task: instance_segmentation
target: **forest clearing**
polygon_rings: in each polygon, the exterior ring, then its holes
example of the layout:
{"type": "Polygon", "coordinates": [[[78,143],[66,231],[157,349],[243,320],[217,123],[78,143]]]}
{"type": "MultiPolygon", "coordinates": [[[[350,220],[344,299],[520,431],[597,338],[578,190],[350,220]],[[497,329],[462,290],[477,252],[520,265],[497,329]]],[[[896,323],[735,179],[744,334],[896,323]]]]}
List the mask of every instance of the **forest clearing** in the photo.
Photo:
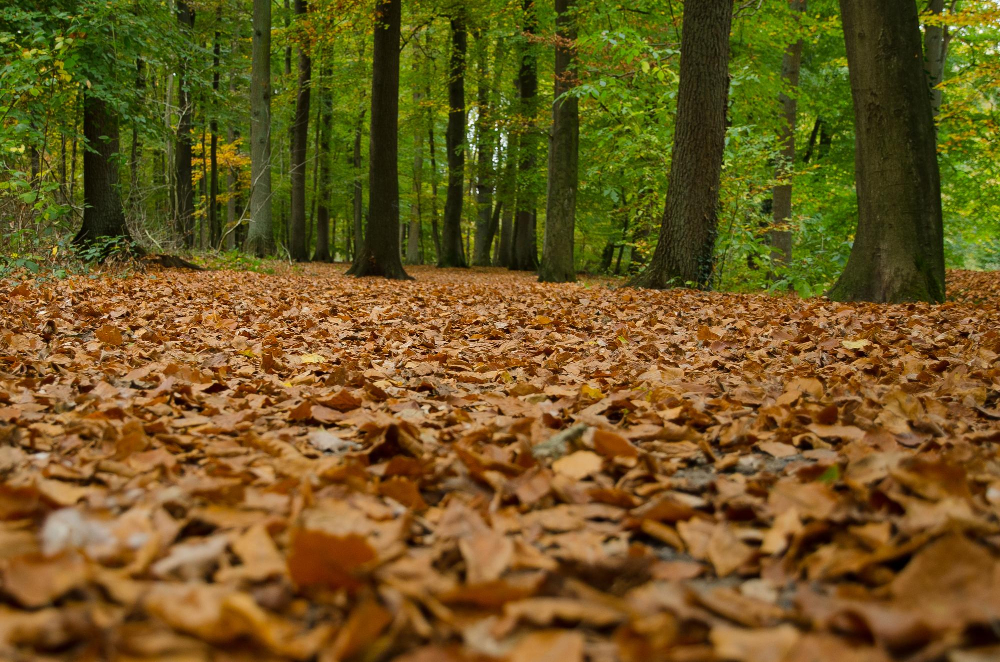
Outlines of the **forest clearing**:
{"type": "Polygon", "coordinates": [[[398,283],[342,276],[343,267],[315,265],[265,273],[148,271],[129,275],[0,284],[7,326],[0,341],[0,639],[5,659],[142,660],[627,660],[852,661],[997,659],[1000,583],[1000,392],[996,274],[953,272],[948,283],[954,302],[889,306],[736,294],[622,289],[595,282],[551,286],[506,270],[414,270],[418,280],[398,283]]]}

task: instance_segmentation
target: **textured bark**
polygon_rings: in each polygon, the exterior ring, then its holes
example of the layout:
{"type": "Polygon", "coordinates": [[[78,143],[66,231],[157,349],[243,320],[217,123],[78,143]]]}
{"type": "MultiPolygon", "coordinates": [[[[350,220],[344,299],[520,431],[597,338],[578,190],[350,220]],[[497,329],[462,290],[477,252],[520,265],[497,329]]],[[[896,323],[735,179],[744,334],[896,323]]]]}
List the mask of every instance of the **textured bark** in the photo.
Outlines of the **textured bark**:
{"type": "MultiPolygon", "coordinates": [[[[782,70],[783,83],[792,95],[782,92],[779,96],[783,117],[778,136],[782,148],[777,173],[780,183],[774,187],[772,195],[773,226],[770,233],[771,257],[773,262],[786,265],[791,262],[793,238],[789,225],[791,221],[793,188],[790,178],[794,165],[795,153],[795,135],[797,120],[797,90],[799,83],[803,42],[801,38],[787,47],[783,57],[782,70]]],[[[789,0],[788,4],[791,11],[799,15],[806,11],[806,0],[789,0]]]]}
{"type": "Polygon", "coordinates": [[[74,240],[77,245],[86,245],[105,237],[125,237],[132,240],[127,226],[118,186],[118,168],[116,158],[119,148],[119,133],[118,118],[104,100],[91,95],[84,95],[83,130],[86,146],[83,159],[84,183],[84,212],[82,226],[74,240]]]}
{"type": "MultiPolygon", "coordinates": [[[[947,26],[927,24],[924,29],[924,51],[926,62],[928,81],[931,88],[931,105],[933,117],[938,117],[943,99],[943,92],[938,86],[943,80],[944,67],[946,62],[948,49],[951,37],[947,26]]],[[[944,0],[930,0],[928,10],[932,17],[937,18],[943,14],[945,4],[944,0]]]]}
{"type": "Polygon", "coordinates": [[[855,156],[859,217],[855,241],[846,268],[829,295],[836,300],[886,302],[943,301],[945,296],[942,210],[934,124],[923,64],[919,19],[913,0],[840,0],[855,115],[856,137],[855,156]]]}
{"type": "MultiPolygon", "coordinates": [[[[496,132],[492,116],[491,90],[488,81],[487,48],[479,47],[479,85],[477,99],[477,164],[476,183],[477,215],[472,261],[474,266],[491,266],[491,250],[497,226],[493,221],[494,213],[494,197],[496,173],[494,162],[497,153],[496,132]]],[[[500,63],[503,61],[502,40],[498,40],[496,48],[494,85],[499,82],[500,63]]]]}
{"type": "MultiPolygon", "coordinates": [[[[406,263],[416,265],[422,263],[422,256],[420,240],[421,236],[421,197],[422,189],[424,128],[422,122],[418,120],[415,124],[415,129],[413,139],[414,149],[412,179],[412,188],[413,200],[411,204],[411,208],[406,255],[406,263]]],[[[413,101],[414,107],[419,108],[424,95],[416,88],[413,93],[413,101]]],[[[415,59],[414,66],[415,74],[420,72],[420,64],[415,59]]]]}
{"type": "Polygon", "coordinates": [[[271,0],[253,0],[251,88],[250,92],[251,162],[250,221],[245,247],[248,252],[261,257],[272,254],[274,250],[273,223],[271,208],[271,95],[270,64],[271,0]]]}
{"type": "Polygon", "coordinates": [[[576,96],[566,96],[576,85],[576,68],[575,57],[577,33],[575,11],[575,0],[555,0],[557,32],[557,41],[555,54],[553,119],[548,166],[548,186],[543,254],[539,272],[540,282],[572,282],[576,280],[574,257],[574,242],[576,203],[578,182],[579,122],[579,102],[576,96]]]}
{"type": "MultiPolygon", "coordinates": [[[[312,64],[307,48],[300,46],[298,50],[298,84],[294,116],[291,129],[290,170],[291,192],[290,231],[289,254],[294,261],[308,261],[308,250],[306,236],[306,164],[311,95],[311,76],[312,64]]],[[[295,14],[303,18],[308,12],[308,4],[306,0],[295,0],[295,14]]]]}
{"type": "Polygon", "coordinates": [[[382,276],[393,279],[410,279],[403,267],[400,255],[398,168],[398,125],[401,0],[379,0],[376,6],[376,20],[374,40],[369,165],[369,218],[364,243],[355,258],[350,273],[356,276],[382,276]]]}
{"type": "MultiPolygon", "coordinates": [[[[313,260],[320,262],[330,262],[336,259],[336,226],[331,231],[330,196],[331,177],[330,148],[333,109],[331,91],[320,85],[317,89],[317,102],[320,107],[317,148],[318,170],[316,226],[317,225],[316,244],[313,260]],[[334,244],[331,250],[331,236],[334,244]]],[[[321,80],[325,80],[330,71],[321,66],[321,80]]]]}
{"type": "Polygon", "coordinates": [[[439,267],[467,267],[462,243],[461,224],[463,214],[466,140],[465,73],[467,46],[467,35],[464,16],[460,13],[451,20],[452,45],[448,84],[449,96],[449,115],[446,136],[448,171],[448,183],[442,229],[442,243],[438,261],[439,267]]]}
{"type": "Polygon", "coordinates": [[[524,47],[518,79],[518,87],[521,117],[524,123],[519,140],[519,170],[516,214],[512,234],[510,268],[514,270],[532,271],[537,269],[537,244],[535,232],[535,214],[537,199],[535,172],[537,162],[538,140],[535,127],[535,117],[537,110],[537,57],[530,38],[537,32],[537,19],[535,15],[533,0],[523,0],[524,23],[523,30],[529,39],[524,47]]]}
{"type": "Polygon", "coordinates": [[[665,212],[656,249],[647,269],[633,280],[635,286],[658,288],[689,285],[708,289],[713,274],[719,190],[725,140],[728,85],[729,37],[733,5],[732,0],[701,0],[684,4],[677,117],[665,212]]]}
{"type": "MultiPolygon", "coordinates": [[[[194,245],[194,196],[192,162],[192,102],[188,87],[188,79],[187,64],[182,56],[178,74],[178,105],[179,115],[176,152],[177,212],[177,230],[185,247],[190,248],[194,245]]],[[[194,21],[194,13],[184,0],[178,0],[177,5],[177,18],[182,30],[189,31],[193,29],[194,21]]]]}
{"type": "MultiPolygon", "coordinates": [[[[218,136],[219,130],[218,121],[213,107],[210,123],[211,144],[210,151],[209,219],[210,239],[210,245],[215,248],[221,240],[221,229],[218,203],[219,183],[218,158],[218,136]]],[[[217,28],[214,33],[213,44],[213,77],[212,81],[213,91],[217,97],[220,85],[221,35],[217,28]]],[[[217,26],[221,24],[222,13],[221,5],[217,8],[216,21],[217,26]]]]}

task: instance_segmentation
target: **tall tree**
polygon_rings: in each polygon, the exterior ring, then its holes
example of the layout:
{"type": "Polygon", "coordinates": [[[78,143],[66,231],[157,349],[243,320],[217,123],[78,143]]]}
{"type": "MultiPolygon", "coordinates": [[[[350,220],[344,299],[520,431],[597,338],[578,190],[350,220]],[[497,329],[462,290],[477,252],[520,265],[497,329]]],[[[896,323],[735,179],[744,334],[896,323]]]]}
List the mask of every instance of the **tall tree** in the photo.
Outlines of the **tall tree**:
{"type": "Polygon", "coordinates": [[[557,32],[555,59],[553,117],[548,166],[548,187],[543,254],[539,272],[540,282],[575,282],[574,244],[579,152],[579,101],[571,92],[576,83],[576,31],[575,0],[555,0],[557,32]]]}
{"type": "MultiPolygon", "coordinates": [[[[291,156],[290,169],[291,191],[291,220],[289,254],[294,261],[308,261],[308,250],[306,239],[306,163],[311,95],[311,59],[308,49],[308,44],[301,42],[298,51],[298,85],[293,123],[291,129],[291,156]]],[[[295,13],[301,22],[309,12],[307,0],[295,0],[295,13]]],[[[305,40],[304,33],[300,38],[305,40]]]]}
{"type": "Polygon", "coordinates": [[[245,246],[247,251],[261,257],[271,254],[274,250],[273,224],[271,209],[271,50],[271,0],[253,0],[252,37],[252,55],[250,93],[251,161],[250,223],[245,246]]]}
{"type": "MultiPolygon", "coordinates": [[[[797,122],[797,91],[800,75],[803,41],[801,37],[786,47],[782,62],[782,79],[786,89],[779,96],[783,118],[778,135],[781,152],[777,172],[779,183],[773,188],[772,201],[773,227],[770,233],[771,253],[773,262],[788,264],[792,256],[792,233],[789,225],[792,213],[792,183],[790,179],[795,157],[795,134],[797,122]]],[[[788,6],[795,16],[797,25],[806,9],[806,0],[788,0],[788,6]]]]}
{"type": "MultiPolygon", "coordinates": [[[[218,119],[214,101],[211,112],[210,129],[211,136],[210,157],[211,170],[209,200],[208,210],[209,214],[210,245],[214,247],[218,245],[221,239],[221,232],[218,203],[219,186],[218,157],[218,137],[219,132],[218,119]]],[[[217,6],[213,39],[213,74],[212,81],[213,97],[217,98],[220,88],[221,74],[220,70],[221,58],[221,35],[222,5],[217,6]]]]}
{"type": "MultiPolygon", "coordinates": [[[[411,204],[411,211],[406,252],[406,263],[415,265],[422,263],[421,239],[421,199],[423,176],[423,162],[424,128],[421,119],[420,105],[423,98],[423,94],[419,87],[415,87],[413,93],[413,103],[417,111],[417,118],[414,123],[412,181],[412,188],[413,198],[411,204]]],[[[414,59],[414,73],[420,73],[420,60],[414,59]]]]}
{"type": "MultiPolygon", "coordinates": [[[[195,209],[192,161],[192,123],[193,105],[189,87],[188,64],[183,54],[178,69],[178,105],[179,117],[177,133],[176,162],[177,200],[177,229],[186,247],[191,248],[194,244],[194,213],[195,209]]],[[[176,7],[177,19],[182,31],[188,33],[193,30],[195,15],[185,0],[178,0],[176,7]]]]}
{"type": "Polygon", "coordinates": [[[399,74],[401,14],[401,0],[378,0],[376,7],[373,61],[369,169],[369,216],[364,243],[358,251],[349,273],[356,276],[382,276],[392,279],[410,279],[403,267],[400,255],[399,216],[398,154],[399,74]]]}
{"type": "Polygon", "coordinates": [[[699,0],[684,4],[681,44],[680,76],[671,169],[668,184],[666,207],[655,252],[647,268],[631,282],[634,286],[660,288],[689,284],[708,289],[713,273],[719,191],[725,142],[728,89],[729,36],[733,10],[733,0],[699,0]]]}
{"type": "Polygon", "coordinates": [[[829,295],[836,300],[885,302],[944,301],[945,279],[942,212],[935,130],[923,62],[919,20],[916,5],[912,0],[840,0],[855,116],[856,136],[855,163],[859,216],[855,241],[846,268],[829,295]]]}
{"type": "Polygon", "coordinates": [[[535,231],[535,219],[537,199],[534,180],[537,161],[538,141],[535,126],[535,117],[537,110],[537,54],[532,40],[537,30],[537,21],[533,0],[523,0],[522,4],[525,39],[518,78],[519,113],[522,124],[519,135],[519,157],[517,205],[512,234],[510,268],[515,270],[532,271],[537,268],[537,243],[535,231]]]}
{"type": "Polygon", "coordinates": [[[359,251],[364,242],[364,217],[362,169],[362,141],[364,125],[364,119],[367,109],[360,111],[355,124],[354,131],[353,149],[351,153],[351,161],[353,169],[352,203],[353,221],[353,245],[355,256],[359,251]]]}
{"type": "MultiPolygon", "coordinates": [[[[480,35],[477,39],[479,80],[478,84],[476,134],[477,138],[477,162],[476,183],[477,215],[472,262],[474,266],[491,266],[491,249],[497,226],[492,221],[496,173],[495,160],[497,153],[497,145],[493,105],[491,101],[492,91],[489,79],[488,52],[483,39],[480,35]]],[[[499,82],[499,75],[501,71],[503,40],[498,38],[494,60],[494,84],[499,82]]]]}
{"type": "Polygon", "coordinates": [[[462,244],[461,225],[464,199],[465,155],[466,141],[465,74],[467,47],[467,34],[463,9],[459,9],[457,14],[451,19],[452,44],[448,83],[449,97],[449,115],[446,136],[448,171],[448,184],[442,230],[442,244],[437,266],[446,267],[467,267],[462,244]]]}
{"type": "MultiPolygon", "coordinates": [[[[930,19],[924,29],[924,48],[927,65],[928,80],[931,87],[931,104],[933,117],[938,117],[943,99],[943,91],[939,86],[943,79],[944,69],[952,36],[947,25],[942,25],[941,20],[945,6],[945,0],[929,0],[928,11],[930,19]]],[[[951,7],[953,11],[957,0],[952,0],[951,7]]]]}
{"type": "MultiPolygon", "coordinates": [[[[318,173],[316,224],[316,244],[313,260],[319,262],[330,262],[336,259],[336,228],[331,232],[330,223],[331,167],[329,154],[332,129],[333,105],[330,90],[321,82],[317,87],[317,101],[319,105],[319,129],[317,145],[318,173]],[[332,252],[330,245],[332,237],[334,246],[332,252]]],[[[320,81],[326,81],[328,69],[324,66],[320,66],[320,81]]]]}
{"type": "Polygon", "coordinates": [[[131,235],[125,217],[119,189],[119,177],[117,159],[119,148],[119,124],[118,117],[110,105],[102,98],[85,92],[83,96],[83,132],[86,143],[83,159],[84,185],[84,204],[83,223],[73,242],[79,245],[87,245],[104,238],[124,237],[131,240],[131,235]]]}

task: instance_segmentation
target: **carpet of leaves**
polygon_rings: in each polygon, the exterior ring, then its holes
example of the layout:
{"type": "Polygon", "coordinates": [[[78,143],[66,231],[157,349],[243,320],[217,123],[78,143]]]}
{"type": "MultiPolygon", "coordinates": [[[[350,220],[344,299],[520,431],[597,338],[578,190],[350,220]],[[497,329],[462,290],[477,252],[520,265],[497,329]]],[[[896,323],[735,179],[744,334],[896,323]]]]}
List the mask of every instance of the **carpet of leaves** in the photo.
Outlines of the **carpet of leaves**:
{"type": "Polygon", "coordinates": [[[821,299],[612,289],[599,284],[547,286],[508,272],[413,269],[415,283],[349,279],[330,266],[278,274],[154,271],[129,276],[0,285],[0,658],[15,660],[263,660],[550,661],[968,662],[1000,659],[1000,275],[960,273],[950,275],[955,301],[941,306],[842,305],[821,299]]]}

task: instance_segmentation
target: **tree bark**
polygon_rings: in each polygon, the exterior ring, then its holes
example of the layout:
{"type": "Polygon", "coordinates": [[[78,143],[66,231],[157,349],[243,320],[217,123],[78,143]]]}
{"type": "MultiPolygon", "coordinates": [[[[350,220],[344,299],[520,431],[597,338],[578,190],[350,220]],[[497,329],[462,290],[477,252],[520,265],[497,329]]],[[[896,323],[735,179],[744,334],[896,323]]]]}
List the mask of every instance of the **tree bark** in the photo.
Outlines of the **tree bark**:
{"type": "MultiPolygon", "coordinates": [[[[291,158],[290,169],[291,191],[291,218],[289,251],[292,259],[299,262],[308,260],[308,248],[306,244],[306,163],[311,95],[311,59],[305,45],[298,48],[298,84],[295,110],[291,132],[291,158]]],[[[295,0],[295,13],[300,19],[308,13],[308,0],[295,0]]]]}
{"type": "Polygon", "coordinates": [[[355,128],[352,158],[352,163],[354,176],[353,189],[353,237],[354,255],[358,254],[364,242],[364,216],[362,170],[362,141],[364,117],[367,110],[361,110],[355,128]]]}
{"type": "Polygon", "coordinates": [[[710,287],[714,266],[714,253],[717,230],[717,210],[725,141],[728,86],[729,39],[733,5],[732,0],[701,0],[685,3],[681,43],[680,77],[674,142],[665,211],[655,252],[646,270],[632,281],[634,286],[657,288],[690,285],[706,289],[710,287]]]}
{"type": "MultiPolygon", "coordinates": [[[[939,86],[942,81],[951,36],[948,27],[932,23],[924,26],[924,44],[928,81],[931,88],[931,105],[933,117],[938,117],[943,99],[943,91],[939,86]]],[[[945,0],[930,0],[928,10],[933,19],[940,19],[944,11],[945,0]]]]}
{"type": "Polygon", "coordinates": [[[508,132],[507,137],[507,147],[504,159],[504,169],[499,188],[499,198],[503,208],[499,231],[499,238],[494,256],[493,266],[509,268],[511,264],[512,254],[514,214],[517,207],[516,203],[518,151],[518,138],[514,133],[508,132]]]}
{"type": "Polygon", "coordinates": [[[448,82],[449,98],[449,116],[446,134],[446,142],[448,169],[448,182],[442,230],[442,244],[438,262],[438,267],[467,267],[462,243],[461,224],[463,215],[466,141],[465,74],[467,47],[467,35],[464,16],[460,11],[451,21],[452,47],[448,82]]]}
{"type": "MultiPolygon", "coordinates": [[[[194,246],[194,198],[192,156],[192,101],[188,86],[188,66],[182,55],[178,73],[178,104],[179,116],[175,165],[176,169],[177,193],[178,204],[177,211],[177,228],[186,249],[194,246]]],[[[194,24],[194,13],[184,0],[177,0],[177,19],[183,31],[192,31],[194,24]]]]}
{"type": "MultiPolygon", "coordinates": [[[[329,154],[332,129],[332,120],[333,110],[330,90],[320,84],[317,89],[317,101],[320,107],[319,124],[319,138],[317,142],[318,178],[316,224],[317,228],[315,253],[312,260],[319,262],[331,262],[335,260],[336,228],[330,229],[330,210],[329,203],[332,174],[329,154]],[[334,244],[332,252],[330,247],[331,236],[334,244]]],[[[325,80],[329,70],[327,66],[321,66],[321,79],[325,80]]]]}
{"type": "MultiPolygon", "coordinates": [[[[488,69],[486,48],[480,48],[477,129],[477,163],[476,184],[477,214],[476,231],[473,250],[473,266],[491,266],[491,251],[497,226],[493,221],[494,195],[496,184],[496,169],[494,163],[497,153],[496,131],[494,125],[491,90],[487,83],[488,69]]],[[[495,68],[494,85],[498,85],[503,57],[503,40],[498,38],[494,58],[495,68]]]]}
{"type": "Polygon", "coordinates": [[[519,138],[519,168],[517,204],[512,237],[510,268],[514,270],[533,271],[537,268],[537,242],[535,232],[535,215],[537,199],[535,172],[537,162],[538,140],[535,127],[535,118],[537,110],[537,57],[534,45],[530,42],[538,29],[533,0],[523,0],[524,25],[523,30],[526,36],[526,42],[522,55],[518,81],[521,120],[523,124],[519,138]]]}
{"type": "Polygon", "coordinates": [[[907,302],[911,301],[943,302],[945,295],[945,278],[942,211],[934,124],[926,76],[923,69],[919,19],[913,0],[840,0],[855,116],[856,136],[855,157],[859,218],[855,241],[845,270],[828,296],[841,301],[907,302]]]}
{"type": "Polygon", "coordinates": [[[270,63],[271,0],[253,0],[251,88],[250,93],[251,117],[251,167],[250,222],[245,247],[248,252],[260,257],[272,254],[274,249],[273,224],[271,206],[271,92],[270,63]]]}
{"type": "Polygon", "coordinates": [[[378,0],[376,7],[376,20],[374,39],[369,162],[369,218],[364,242],[356,257],[349,273],[356,276],[381,276],[392,279],[410,279],[403,267],[400,255],[399,230],[398,147],[398,125],[401,0],[378,0]]]}
{"type": "MultiPolygon", "coordinates": [[[[421,227],[421,206],[423,159],[424,128],[419,118],[415,123],[415,129],[413,138],[414,148],[412,183],[413,200],[411,204],[411,213],[406,254],[406,262],[413,265],[422,264],[420,243],[421,227]]],[[[413,103],[419,115],[419,109],[423,94],[419,89],[415,88],[413,92],[413,103]]],[[[419,73],[419,62],[414,61],[414,72],[419,73]]]]}
{"type": "MultiPolygon", "coordinates": [[[[210,124],[211,141],[210,150],[210,164],[211,170],[209,200],[209,213],[210,245],[214,247],[219,245],[222,230],[220,222],[218,203],[219,183],[218,160],[218,137],[219,131],[218,120],[213,106],[210,124]]],[[[217,27],[214,33],[213,50],[213,91],[217,97],[220,87],[221,33],[217,27]]],[[[220,26],[222,17],[221,5],[217,8],[216,19],[216,25],[220,26]]]]}
{"type": "Polygon", "coordinates": [[[548,185],[543,255],[539,271],[539,281],[544,282],[574,282],[576,278],[574,258],[574,242],[576,203],[578,182],[579,122],[579,99],[570,93],[575,86],[577,73],[575,59],[577,30],[575,0],[555,0],[557,33],[554,78],[553,120],[548,165],[548,185]]]}
{"type": "MultiPolygon", "coordinates": [[[[778,183],[774,188],[772,194],[773,225],[770,233],[772,263],[787,265],[791,262],[793,238],[789,225],[792,215],[792,198],[793,190],[790,178],[794,167],[795,152],[795,135],[797,119],[797,91],[799,80],[803,47],[803,40],[800,38],[787,47],[783,57],[782,68],[783,83],[791,93],[782,92],[779,96],[783,117],[779,132],[779,143],[782,147],[777,172],[778,183]]],[[[800,22],[800,17],[806,10],[806,0],[788,0],[789,9],[796,14],[796,21],[800,22]]]]}
{"type": "Polygon", "coordinates": [[[119,176],[116,158],[119,150],[119,130],[118,119],[114,112],[103,99],[85,93],[83,101],[83,132],[87,147],[84,152],[83,162],[84,180],[84,210],[82,227],[74,238],[74,243],[81,246],[90,244],[103,238],[126,237],[130,242],[132,238],[127,226],[118,186],[119,176]]]}

